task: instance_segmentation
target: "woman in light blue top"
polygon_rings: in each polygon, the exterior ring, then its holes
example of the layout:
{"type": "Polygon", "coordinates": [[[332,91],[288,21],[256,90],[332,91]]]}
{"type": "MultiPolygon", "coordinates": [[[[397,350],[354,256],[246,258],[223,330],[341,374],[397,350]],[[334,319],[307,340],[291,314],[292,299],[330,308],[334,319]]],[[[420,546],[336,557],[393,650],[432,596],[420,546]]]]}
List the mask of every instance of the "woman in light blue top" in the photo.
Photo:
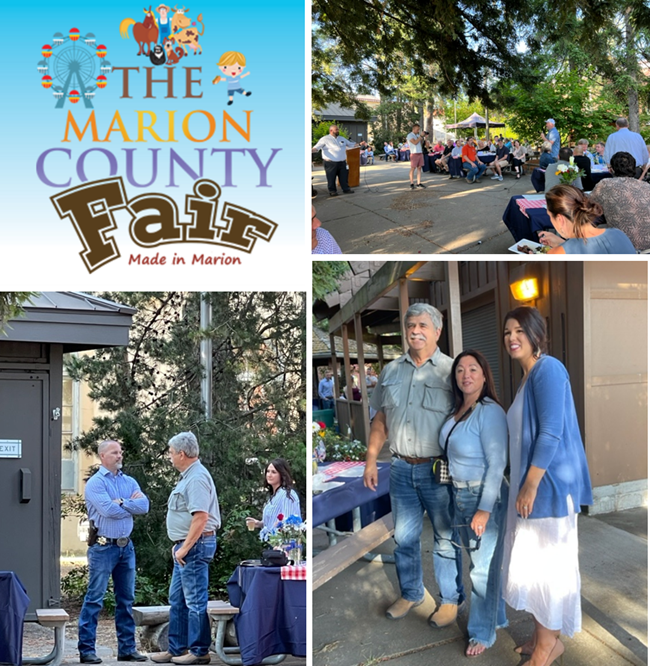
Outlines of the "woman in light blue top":
{"type": "Polygon", "coordinates": [[[291,516],[301,517],[301,512],[299,498],[293,487],[293,481],[289,467],[284,459],[276,458],[267,465],[265,472],[266,487],[270,495],[268,502],[264,505],[262,520],[257,520],[251,517],[246,517],[246,522],[249,529],[261,529],[259,537],[264,542],[268,537],[269,533],[285,519],[291,516]]]}
{"type": "Polygon", "coordinates": [[[547,254],[636,254],[636,250],[628,237],[618,228],[599,229],[593,224],[604,212],[599,203],[592,200],[580,190],[570,185],[559,184],[545,194],[549,216],[558,235],[548,232],[539,232],[539,238],[541,243],[552,248],[547,254]]]}
{"type": "Polygon", "coordinates": [[[496,641],[496,629],[507,626],[504,601],[501,592],[501,570],[508,487],[503,475],[507,460],[508,433],[505,413],[498,402],[490,366],[482,353],[467,349],[454,360],[451,373],[455,402],[454,414],[441,429],[439,442],[449,459],[450,474],[453,480],[454,516],[463,544],[470,556],[470,577],[472,582],[471,603],[468,625],[469,641],[465,656],[477,657],[496,641]]]}

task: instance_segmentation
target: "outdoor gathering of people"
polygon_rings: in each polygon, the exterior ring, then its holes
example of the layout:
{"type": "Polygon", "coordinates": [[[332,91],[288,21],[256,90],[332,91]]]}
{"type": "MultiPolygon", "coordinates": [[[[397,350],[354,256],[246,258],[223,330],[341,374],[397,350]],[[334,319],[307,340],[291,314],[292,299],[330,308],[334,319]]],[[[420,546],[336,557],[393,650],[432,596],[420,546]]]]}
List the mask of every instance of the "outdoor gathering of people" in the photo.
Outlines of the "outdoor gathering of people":
{"type": "Polygon", "coordinates": [[[376,412],[371,424],[364,476],[364,486],[375,491],[378,483],[377,457],[387,441],[390,448],[390,498],[394,523],[395,559],[399,589],[398,599],[384,611],[389,620],[399,620],[425,601],[421,539],[425,511],[433,527],[433,571],[438,590],[438,605],[427,621],[433,629],[451,625],[469,600],[466,656],[475,658],[495,643],[498,630],[507,627],[506,606],[533,613],[534,632],[515,652],[530,656],[531,666],[550,666],[565,653],[560,634],[570,637],[581,630],[580,576],[578,564],[577,513],[592,502],[591,483],[568,374],[563,364],[547,353],[547,322],[535,307],[518,307],[506,314],[503,324],[503,342],[507,355],[520,366],[523,376],[515,398],[507,413],[500,406],[490,365],[480,351],[467,349],[452,360],[437,347],[443,325],[441,312],[427,303],[414,303],[403,316],[409,351],[383,368],[369,404],[376,412]],[[464,557],[469,557],[471,592],[463,588],[462,569],[464,557]],[[509,479],[503,474],[509,464],[509,479]]]}
{"type": "MultiPolygon", "coordinates": [[[[167,502],[167,533],[172,546],[173,570],[169,592],[169,625],[167,650],[148,655],[137,652],[133,612],[136,565],[134,545],[130,537],[135,516],[144,515],[149,511],[149,501],[133,478],[122,472],[123,458],[121,443],[113,440],[102,441],[97,448],[101,465],[86,485],[85,500],[91,525],[88,552],[89,583],[79,618],[78,652],[81,664],[99,664],[103,662],[96,652],[97,625],[110,577],[115,591],[115,621],[118,643],[118,661],[188,664],[209,664],[212,635],[208,607],[209,568],[217,550],[217,533],[222,523],[217,491],[211,473],[200,461],[198,440],[192,432],[182,432],[169,439],[168,456],[171,464],[181,475],[167,502]]],[[[287,461],[275,457],[265,468],[264,475],[269,498],[264,506],[262,520],[246,517],[248,530],[260,529],[260,540],[265,542],[280,522],[279,515],[301,517],[300,504],[287,461]]]]}

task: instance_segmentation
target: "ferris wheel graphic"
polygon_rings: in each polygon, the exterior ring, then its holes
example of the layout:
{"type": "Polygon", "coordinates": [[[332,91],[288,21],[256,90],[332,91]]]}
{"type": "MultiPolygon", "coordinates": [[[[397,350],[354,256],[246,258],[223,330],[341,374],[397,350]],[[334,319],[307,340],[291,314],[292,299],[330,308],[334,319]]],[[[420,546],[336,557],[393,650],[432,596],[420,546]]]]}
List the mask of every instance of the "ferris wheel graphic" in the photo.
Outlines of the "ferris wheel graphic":
{"type": "Polygon", "coordinates": [[[97,45],[95,35],[91,33],[82,36],[77,28],[72,28],[66,36],[57,31],[52,38],[52,45],[45,44],[41,50],[42,60],[38,62],[37,69],[42,76],[41,83],[43,88],[52,90],[56,102],[55,108],[63,108],[66,101],[75,104],[82,100],[86,108],[93,109],[92,101],[97,91],[106,87],[108,81],[106,77],[111,71],[111,64],[105,58],[107,50],[103,44],[97,45]]]}

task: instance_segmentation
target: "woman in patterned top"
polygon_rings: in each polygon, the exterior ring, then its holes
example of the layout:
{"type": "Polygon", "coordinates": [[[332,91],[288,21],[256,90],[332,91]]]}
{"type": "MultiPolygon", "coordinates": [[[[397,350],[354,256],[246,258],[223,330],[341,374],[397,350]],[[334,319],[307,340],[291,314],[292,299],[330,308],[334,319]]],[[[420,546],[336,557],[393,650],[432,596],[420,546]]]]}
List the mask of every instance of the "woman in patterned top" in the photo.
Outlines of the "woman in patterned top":
{"type": "Polygon", "coordinates": [[[635,254],[636,250],[626,235],[619,229],[612,228],[600,229],[594,226],[595,220],[603,214],[601,206],[574,186],[561,184],[553,187],[546,195],[547,207],[550,219],[559,236],[549,232],[539,232],[540,243],[552,247],[548,254],[635,254]]]}
{"type": "Polygon", "coordinates": [[[246,522],[249,529],[262,529],[259,536],[262,541],[267,539],[270,532],[283,520],[293,515],[301,517],[301,512],[299,498],[293,487],[293,480],[288,465],[284,459],[276,458],[267,465],[265,472],[266,487],[269,491],[270,497],[264,507],[262,520],[257,520],[251,517],[246,517],[246,522]]]}
{"type": "Polygon", "coordinates": [[[636,163],[635,158],[628,152],[618,152],[611,157],[611,166],[614,173],[614,178],[603,180],[597,184],[591,195],[591,199],[602,207],[609,226],[619,229],[627,235],[638,252],[650,249],[650,184],[635,179],[636,163]]]}
{"type": "Polygon", "coordinates": [[[316,216],[315,208],[312,205],[312,254],[342,254],[342,251],[331,234],[321,227],[321,222],[316,216]]]}

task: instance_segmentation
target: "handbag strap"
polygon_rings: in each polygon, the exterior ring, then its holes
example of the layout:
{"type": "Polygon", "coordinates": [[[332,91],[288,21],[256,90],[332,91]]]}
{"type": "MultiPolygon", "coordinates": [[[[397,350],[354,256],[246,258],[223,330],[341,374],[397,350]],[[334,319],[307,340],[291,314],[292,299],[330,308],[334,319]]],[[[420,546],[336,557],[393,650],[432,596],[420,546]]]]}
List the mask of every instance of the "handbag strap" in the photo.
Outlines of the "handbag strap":
{"type": "Polygon", "coordinates": [[[478,403],[477,400],[473,405],[464,412],[460,418],[456,421],[447,435],[445,442],[444,449],[444,455],[447,456],[447,452],[448,444],[450,437],[454,430],[456,426],[468,416],[474,409],[478,403]]]}

